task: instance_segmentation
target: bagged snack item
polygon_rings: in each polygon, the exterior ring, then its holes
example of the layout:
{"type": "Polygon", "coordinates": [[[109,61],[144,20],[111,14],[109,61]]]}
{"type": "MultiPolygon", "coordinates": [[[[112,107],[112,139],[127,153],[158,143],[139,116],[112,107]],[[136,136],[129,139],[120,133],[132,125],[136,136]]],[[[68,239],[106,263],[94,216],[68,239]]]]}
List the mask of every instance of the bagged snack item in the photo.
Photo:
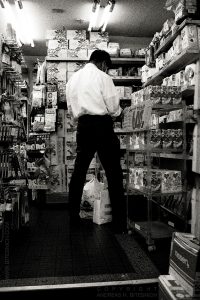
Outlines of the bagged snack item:
{"type": "Polygon", "coordinates": [[[46,108],[45,111],[45,122],[44,131],[50,132],[55,131],[56,115],[56,109],[54,108],[46,108]]]}
{"type": "Polygon", "coordinates": [[[93,218],[93,222],[99,225],[107,223],[112,221],[112,209],[109,196],[108,189],[105,189],[100,192],[100,197],[94,201],[93,218]]]}
{"type": "Polygon", "coordinates": [[[150,133],[151,134],[150,139],[150,145],[154,148],[160,148],[162,147],[161,138],[161,129],[152,129],[150,133]]]}
{"type": "Polygon", "coordinates": [[[172,134],[173,140],[173,148],[178,149],[182,149],[183,147],[183,130],[181,129],[173,129],[173,136],[172,134]]]}
{"type": "Polygon", "coordinates": [[[162,129],[161,132],[162,140],[162,144],[163,148],[172,148],[172,140],[173,142],[172,133],[172,129],[162,129]]]}

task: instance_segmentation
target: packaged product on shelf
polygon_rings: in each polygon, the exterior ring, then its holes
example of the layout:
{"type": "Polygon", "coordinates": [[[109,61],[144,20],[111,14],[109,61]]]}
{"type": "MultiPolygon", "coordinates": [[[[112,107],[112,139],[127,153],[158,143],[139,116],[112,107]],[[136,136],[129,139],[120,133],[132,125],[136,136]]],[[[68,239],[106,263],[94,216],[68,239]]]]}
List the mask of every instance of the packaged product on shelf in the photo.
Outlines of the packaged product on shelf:
{"type": "Polygon", "coordinates": [[[119,43],[113,42],[109,42],[108,44],[108,48],[116,48],[120,49],[120,47],[119,43]]]}
{"type": "Polygon", "coordinates": [[[110,55],[112,57],[119,57],[119,48],[115,48],[111,47],[113,48],[108,47],[107,50],[107,51],[110,55]]]}
{"type": "Polygon", "coordinates": [[[120,148],[122,149],[126,149],[127,141],[127,136],[125,135],[121,135],[121,133],[119,138],[120,140],[120,148]]]}
{"type": "Polygon", "coordinates": [[[140,190],[142,190],[144,187],[144,169],[142,168],[134,168],[134,188],[140,190]]]}
{"type": "Polygon", "coordinates": [[[87,60],[88,56],[88,52],[87,49],[78,49],[74,50],[67,50],[67,59],[82,59],[87,60]]]}
{"type": "Polygon", "coordinates": [[[161,102],[161,98],[162,94],[161,93],[161,88],[163,87],[157,86],[148,86],[145,90],[145,100],[150,100],[154,103],[152,104],[160,104],[161,102]]]}
{"type": "Polygon", "coordinates": [[[56,109],[54,108],[45,108],[45,122],[44,129],[42,130],[49,132],[51,132],[55,131],[56,115],[56,109]]]}
{"type": "Polygon", "coordinates": [[[119,95],[119,98],[124,98],[124,86],[116,86],[116,89],[119,95]]]}
{"type": "Polygon", "coordinates": [[[185,84],[188,86],[196,85],[195,84],[196,75],[195,77],[196,71],[196,64],[194,63],[192,64],[190,64],[185,67],[185,84]]]}
{"type": "Polygon", "coordinates": [[[161,136],[161,129],[151,129],[150,134],[150,145],[154,148],[160,148],[162,147],[161,136]]]}
{"type": "Polygon", "coordinates": [[[34,132],[43,131],[45,122],[45,118],[43,114],[36,114],[34,117],[34,119],[32,123],[31,121],[31,125],[34,132]]]}
{"type": "Polygon", "coordinates": [[[182,149],[183,147],[183,130],[181,129],[173,129],[172,137],[173,139],[173,148],[176,149],[182,149]]]}
{"type": "Polygon", "coordinates": [[[58,80],[60,81],[57,81],[58,93],[58,103],[64,103],[62,102],[66,103],[66,81],[62,80],[58,80]]]}
{"type": "Polygon", "coordinates": [[[68,40],[69,44],[69,49],[72,50],[87,49],[88,49],[89,45],[89,40],[82,40],[74,39],[70,39],[68,40]]]}
{"type": "Polygon", "coordinates": [[[67,58],[68,40],[63,41],[59,40],[52,39],[54,40],[49,40],[48,43],[47,55],[50,57],[53,57],[63,59],[67,59],[67,58]]]}
{"type": "Polygon", "coordinates": [[[57,107],[57,91],[47,91],[47,98],[46,103],[47,107],[51,108],[53,107],[57,107]]]}
{"type": "Polygon", "coordinates": [[[105,41],[90,41],[88,47],[89,50],[93,50],[97,49],[104,50],[106,51],[108,47],[108,43],[105,41]]]}
{"type": "Polygon", "coordinates": [[[75,72],[81,69],[85,64],[84,62],[68,62],[67,65],[67,72],[75,72]]]}
{"type": "Polygon", "coordinates": [[[182,98],[181,87],[179,86],[173,86],[171,88],[170,87],[171,97],[173,105],[177,105],[182,103],[182,98]]]}
{"type": "Polygon", "coordinates": [[[62,28],[62,29],[51,30],[47,30],[46,33],[46,39],[49,40],[54,40],[52,39],[59,40],[66,40],[67,38],[67,33],[65,29],[66,28],[62,28]]]}
{"type": "Polygon", "coordinates": [[[11,55],[9,47],[4,43],[3,42],[2,49],[2,58],[1,56],[2,60],[1,63],[9,66],[10,64],[10,53],[11,55]]]}
{"type": "Polygon", "coordinates": [[[161,86],[161,91],[160,89],[161,97],[161,101],[163,105],[168,105],[172,104],[172,100],[170,90],[168,86],[161,86]]]}
{"type": "Polygon", "coordinates": [[[57,118],[57,133],[58,137],[65,137],[65,123],[64,125],[65,119],[65,110],[63,109],[58,109],[57,118]]]}
{"type": "Polygon", "coordinates": [[[132,87],[130,86],[124,86],[124,97],[128,99],[131,99],[132,89],[132,87]]]}
{"type": "Polygon", "coordinates": [[[118,69],[109,69],[108,71],[108,75],[113,76],[118,76],[118,69]]]}
{"type": "Polygon", "coordinates": [[[57,142],[58,158],[58,165],[62,166],[64,162],[64,141],[62,137],[58,137],[57,142]]]}
{"type": "Polygon", "coordinates": [[[50,139],[49,151],[50,155],[49,154],[50,160],[50,165],[58,165],[58,138],[56,134],[54,133],[55,134],[51,134],[50,139]]]}
{"type": "Polygon", "coordinates": [[[176,82],[176,86],[183,86],[185,83],[185,70],[183,70],[175,74],[176,82]]]}
{"type": "Polygon", "coordinates": [[[86,40],[86,30],[67,30],[67,39],[70,40],[84,40],[82,41],[86,40]]]}
{"type": "Polygon", "coordinates": [[[121,122],[114,122],[114,131],[116,132],[120,132],[122,129],[121,122]]]}
{"type": "Polygon", "coordinates": [[[195,25],[186,25],[181,31],[182,49],[197,49],[197,51],[199,46],[198,43],[197,30],[197,26],[195,25]]]}
{"type": "Polygon", "coordinates": [[[62,81],[66,82],[67,64],[68,63],[62,62],[57,62],[59,63],[51,62],[47,62],[47,82],[50,83],[57,83],[58,81],[62,81]]]}
{"type": "Polygon", "coordinates": [[[132,57],[132,52],[130,48],[121,48],[120,51],[119,55],[120,53],[120,57],[128,57],[126,58],[132,57]]]}
{"type": "Polygon", "coordinates": [[[40,107],[45,105],[46,99],[46,87],[43,85],[35,85],[33,86],[32,97],[32,107],[40,107]]]}
{"type": "Polygon", "coordinates": [[[102,32],[96,32],[90,31],[89,34],[89,39],[91,43],[91,41],[98,42],[109,42],[109,36],[108,32],[100,33],[102,32]]]}
{"type": "Polygon", "coordinates": [[[168,149],[172,148],[173,144],[173,140],[172,131],[171,129],[162,129],[161,132],[162,141],[162,145],[163,149],[168,149]]]}
{"type": "Polygon", "coordinates": [[[160,192],[161,190],[161,171],[159,170],[155,170],[151,169],[151,170],[144,169],[143,172],[143,176],[144,188],[150,188],[151,190],[151,192],[160,192]],[[148,177],[149,175],[149,179],[148,181],[148,177]]]}
{"type": "Polygon", "coordinates": [[[169,170],[162,170],[162,178],[161,189],[162,193],[169,193],[178,192],[182,192],[182,180],[181,171],[169,170]]]}
{"type": "Polygon", "coordinates": [[[140,167],[144,166],[146,162],[145,158],[145,154],[143,153],[135,153],[134,156],[134,166],[136,167],[140,167]]]}

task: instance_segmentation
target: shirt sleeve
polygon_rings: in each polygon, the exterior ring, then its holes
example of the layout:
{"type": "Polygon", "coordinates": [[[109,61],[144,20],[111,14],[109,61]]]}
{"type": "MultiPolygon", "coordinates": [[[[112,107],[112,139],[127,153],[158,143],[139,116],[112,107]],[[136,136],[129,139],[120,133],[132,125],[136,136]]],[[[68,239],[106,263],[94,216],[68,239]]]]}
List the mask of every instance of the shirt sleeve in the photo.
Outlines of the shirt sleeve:
{"type": "Polygon", "coordinates": [[[107,75],[104,81],[103,94],[103,98],[108,112],[112,117],[116,117],[120,115],[122,110],[120,106],[120,101],[118,93],[116,88],[111,77],[108,75],[107,75]]]}

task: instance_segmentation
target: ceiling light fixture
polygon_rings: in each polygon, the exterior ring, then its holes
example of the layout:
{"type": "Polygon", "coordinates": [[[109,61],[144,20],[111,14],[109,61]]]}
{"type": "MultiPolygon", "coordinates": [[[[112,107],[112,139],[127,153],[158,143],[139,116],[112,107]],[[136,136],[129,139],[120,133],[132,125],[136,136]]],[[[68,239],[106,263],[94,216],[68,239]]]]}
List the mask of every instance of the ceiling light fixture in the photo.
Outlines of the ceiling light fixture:
{"type": "Polygon", "coordinates": [[[94,28],[96,27],[97,19],[100,7],[100,0],[95,0],[93,1],[92,10],[92,14],[88,29],[88,31],[90,31],[94,28]]]}
{"type": "Polygon", "coordinates": [[[0,4],[2,8],[5,8],[4,1],[2,0],[0,0],[0,4]]]}
{"type": "Polygon", "coordinates": [[[21,0],[15,0],[15,2],[17,2],[20,9],[23,9],[23,5],[21,0]]]}
{"type": "Polygon", "coordinates": [[[115,0],[109,0],[104,10],[104,11],[101,24],[101,31],[104,32],[105,32],[108,22],[111,16],[111,14],[114,8],[115,4],[115,0]]]}

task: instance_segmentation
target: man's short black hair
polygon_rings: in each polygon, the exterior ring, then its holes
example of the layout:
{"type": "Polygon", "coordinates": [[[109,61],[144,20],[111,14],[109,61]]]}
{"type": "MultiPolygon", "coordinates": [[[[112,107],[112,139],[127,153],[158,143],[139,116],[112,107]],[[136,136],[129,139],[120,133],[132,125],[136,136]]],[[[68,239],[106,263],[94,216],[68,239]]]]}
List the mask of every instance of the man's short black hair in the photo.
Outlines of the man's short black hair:
{"type": "Polygon", "coordinates": [[[105,61],[106,64],[108,68],[110,68],[112,64],[111,59],[109,53],[104,50],[94,50],[91,55],[89,61],[93,61],[95,63],[100,63],[105,61]]]}

